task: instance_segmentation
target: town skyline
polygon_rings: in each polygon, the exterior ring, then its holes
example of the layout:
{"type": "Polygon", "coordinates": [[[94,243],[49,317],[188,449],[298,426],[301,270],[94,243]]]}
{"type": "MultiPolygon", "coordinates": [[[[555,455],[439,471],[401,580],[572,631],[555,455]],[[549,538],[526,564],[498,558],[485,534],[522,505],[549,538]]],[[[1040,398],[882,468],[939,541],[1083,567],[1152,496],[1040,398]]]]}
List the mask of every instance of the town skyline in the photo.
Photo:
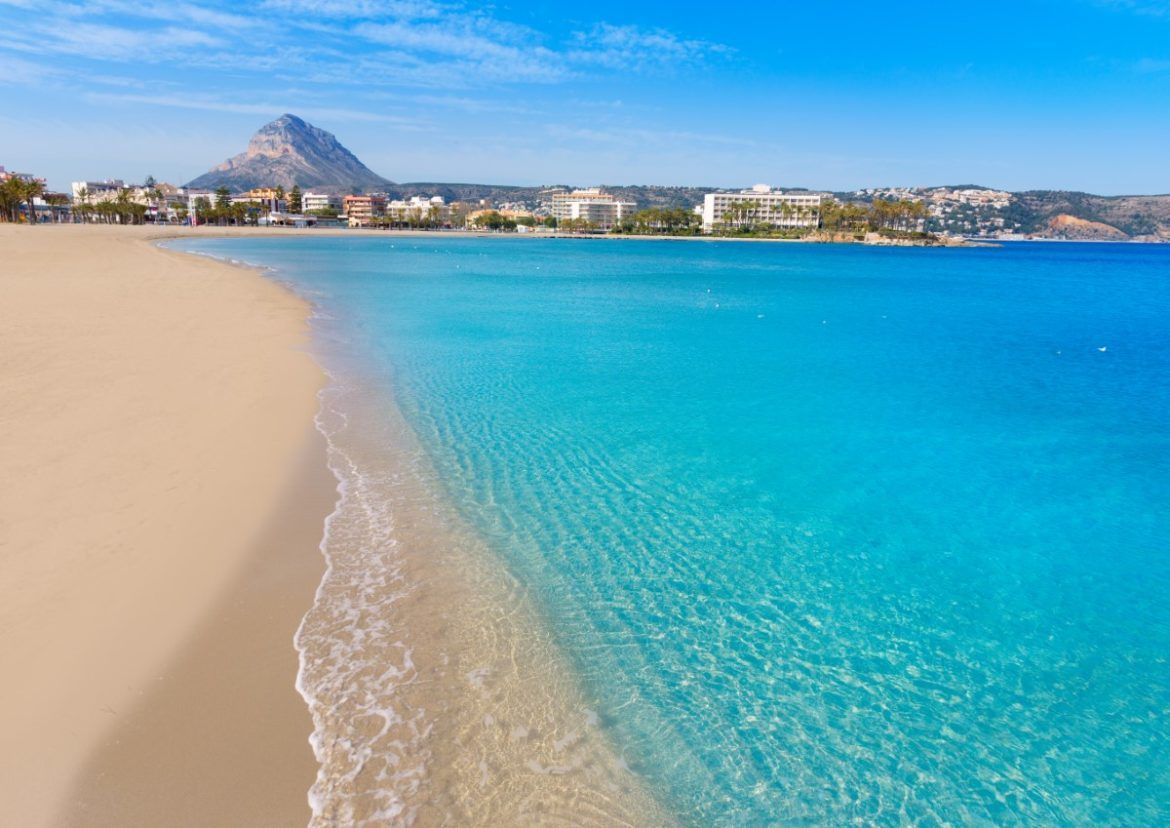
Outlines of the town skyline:
{"type": "Polygon", "coordinates": [[[901,10],[892,36],[886,11],[848,2],[827,18],[821,9],[710,8],[685,5],[597,3],[566,16],[562,6],[544,2],[480,9],[457,3],[267,0],[246,13],[224,4],[1,0],[2,160],[11,169],[37,169],[55,190],[93,176],[187,182],[233,152],[258,123],[295,111],[333,131],[377,173],[395,181],[471,182],[530,186],[555,183],[733,186],[758,182],[830,190],[973,183],[1004,190],[1065,189],[1112,195],[1170,192],[1170,170],[1162,160],[1161,143],[1170,126],[1164,102],[1170,89],[1170,5],[1096,0],[955,11],[915,3],[901,10]]]}
{"type": "Polygon", "coordinates": [[[1103,196],[1065,191],[1008,192],[969,184],[924,188],[886,187],[835,193],[755,184],[751,188],[624,186],[588,189],[560,185],[531,187],[429,182],[393,182],[377,175],[330,133],[288,112],[257,130],[244,150],[182,186],[150,177],[141,182],[93,178],[71,182],[69,194],[50,190],[41,176],[0,166],[0,213],[13,222],[35,213],[38,221],[174,224],[205,223],[239,225],[305,226],[342,221],[353,227],[447,230],[462,229],[670,235],[716,234],[824,238],[815,231],[826,230],[835,241],[858,240],[854,231],[863,226],[870,232],[916,233],[943,238],[1032,238],[1164,242],[1170,239],[1170,195],[1103,196]]]}

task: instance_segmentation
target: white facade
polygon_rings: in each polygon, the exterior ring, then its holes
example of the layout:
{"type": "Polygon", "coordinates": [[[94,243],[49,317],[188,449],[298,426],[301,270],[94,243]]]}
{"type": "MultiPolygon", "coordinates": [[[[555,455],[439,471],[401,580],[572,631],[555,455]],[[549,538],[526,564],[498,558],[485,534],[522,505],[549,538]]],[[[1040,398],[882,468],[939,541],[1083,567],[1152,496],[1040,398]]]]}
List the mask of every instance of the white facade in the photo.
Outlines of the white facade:
{"type": "Polygon", "coordinates": [[[342,204],[340,196],[332,195],[323,193],[307,192],[302,193],[302,211],[306,213],[314,211],[326,210],[331,208],[340,212],[342,204]]]}
{"type": "MultiPolygon", "coordinates": [[[[251,191],[247,193],[230,196],[230,204],[235,205],[239,204],[246,205],[259,204],[264,213],[279,212],[287,211],[287,203],[286,199],[277,198],[274,193],[267,191],[251,191]]],[[[214,194],[211,203],[215,204],[214,194]]]]}
{"type": "Polygon", "coordinates": [[[819,193],[786,193],[764,185],[757,185],[751,189],[733,193],[709,193],[705,195],[701,213],[704,232],[711,232],[716,224],[733,223],[748,226],[762,223],[781,228],[801,228],[818,227],[820,220],[820,209],[825,196],[819,193]]]}
{"type": "Polygon", "coordinates": [[[408,221],[412,219],[419,221],[433,217],[443,224],[451,220],[451,207],[445,203],[444,199],[440,196],[427,197],[415,195],[406,200],[394,200],[387,203],[386,208],[386,214],[397,221],[408,221]]]}
{"type": "Polygon", "coordinates": [[[257,224],[261,226],[282,226],[302,228],[315,226],[318,220],[316,216],[307,216],[303,214],[294,214],[283,212],[271,212],[264,216],[258,217],[257,224]]]}
{"type": "Polygon", "coordinates": [[[193,213],[198,209],[197,201],[201,198],[206,199],[210,207],[214,207],[216,203],[216,195],[214,191],[206,189],[186,189],[185,196],[189,212],[193,213]]]}
{"type": "Polygon", "coordinates": [[[111,200],[117,197],[120,191],[127,187],[123,180],[109,179],[102,181],[80,181],[71,183],[72,196],[74,200],[90,203],[111,200]],[[81,193],[86,194],[83,200],[81,193]]]}
{"type": "Polygon", "coordinates": [[[586,220],[601,230],[609,231],[625,217],[636,211],[636,203],[627,201],[621,201],[611,194],[604,193],[597,189],[575,190],[571,193],[555,193],[552,197],[552,215],[559,223],[568,220],[586,220]]]}

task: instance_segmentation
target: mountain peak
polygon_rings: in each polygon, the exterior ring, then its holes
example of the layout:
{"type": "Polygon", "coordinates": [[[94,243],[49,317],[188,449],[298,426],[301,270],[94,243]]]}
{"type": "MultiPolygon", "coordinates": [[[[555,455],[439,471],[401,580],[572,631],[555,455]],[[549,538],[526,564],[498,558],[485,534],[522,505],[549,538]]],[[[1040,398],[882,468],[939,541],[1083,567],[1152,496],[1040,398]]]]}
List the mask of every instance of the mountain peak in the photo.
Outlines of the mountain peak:
{"type": "Polygon", "coordinates": [[[355,191],[384,190],[393,183],[374,173],[341,144],[333,134],[313,125],[289,112],[261,127],[251,138],[247,149],[188,183],[188,187],[215,188],[225,185],[236,192],[262,186],[280,186],[290,190],[293,186],[335,191],[355,191]]]}
{"type": "Polygon", "coordinates": [[[302,128],[311,127],[308,123],[298,116],[290,113],[285,113],[278,118],[263,126],[259,131],[261,132],[266,130],[275,129],[291,126],[297,128],[302,128]]]}

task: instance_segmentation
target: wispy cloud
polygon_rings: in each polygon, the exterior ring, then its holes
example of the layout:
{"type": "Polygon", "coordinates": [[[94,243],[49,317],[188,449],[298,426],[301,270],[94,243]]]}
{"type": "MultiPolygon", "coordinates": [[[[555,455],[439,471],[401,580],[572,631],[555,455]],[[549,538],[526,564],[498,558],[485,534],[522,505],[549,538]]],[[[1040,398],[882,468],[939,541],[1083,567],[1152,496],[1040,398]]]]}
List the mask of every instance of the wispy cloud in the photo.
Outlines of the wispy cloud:
{"type": "Polygon", "coordinates": [[[123,25],[131,19],[156,20],[183,23],[192,23],[217,29],[232,30],[249,30],[261,25],[260,19],[185,2],[132,2],[128,0],[91,0],[78,4],[56,0],[48,0],[37,5],[42,11],[51,10],[59,14],[80,17],[114,16],[123,25]]]}
{"type": "Polygon", "coordinates": [[[157,29],[134,29],[98,23],[82,23],[74,22],[69,25],[57,25],[52,22],[33,24],[22,30],[11,30],[0,34],[0,48],[35,54],[52,54],[112,62],[157,62],[174,59],[165,50],[170,49],[196,47],[210,47],[221,45],[221,41],[212,35],[196,29],[174,26],[157,29]]]}
{"type": "Polygon", "coordinates": [[[635,26],[600,23],[588,32],[577,32],[574,37],[574,46],[567,53],[571,60],[587,64],[596,64],[613,69],[636,69],[674,67],[698,64],[713,56],[730,54],[730,47],[695,39],[684,39],[664,29],[647,30],[635,26]]]}
{"type": "Polygon", "coordinates": [[[503,19],[495,9],[435,0],[262,0],[260,15],[216,9],[183,0],[169,3],[152,0],[44,0],[33,7],[28,0],[0,0],[26,18],[0,30],[0,50],[30,54],[41,53],[84,60],[123,63],[157,63],[175,61],[209,70],[273,72],[280,78],[327,84],[467,88],[504,83],[548,84],[618,72],[651,71],[695,66],[730,49],[663,30],[600,22],[588,29],[560,37],[503,19]]]}
{"type": "Polygon", "coordinates": [[[423,19],[439,17],[453,7],[449,5],[421,0],[265,0],[259,5],[266,10],[287,12],[306,16],[353,20],[394,18],[399,19],[423,19]]]}
{"type": "Polygon", "coordinates": [[[633,148],[658,147],[664,148],[679,145],[695,146],[700,145],[715,147],[759,150],[778,147],[753,139],[712,133],[704,133],[681,130],[666,130],[627,126],[599,127],[586,127],[562,124],[549,124],[544,128],[548,136],[559,140],[568,139],[598,144],[633,148]]]}
{"type": "Polygon", "coordinates": [[[115,103],[146,104],[155,106],[250,115],[269,116],[294,108],[307,117],[336,122],[367,122],[393,124],[397,129],[420,131],[428,128],[425,120],[346,108],[307,106],[290,107],[287,100],[251,101],[232,101],[210,96],[194,96],[183,94],[167,94],[107,93],[93,92],[86,95],[86,99],[92,102],[104,104],[115,103]]]}
{"type": "Polygon", "coordinates": [[[514,27],[498,26],[488,19],[459,17],[430,23],[400,21],[392,23],[362,23],[355,27],[354,34],[374,43],[390,47],[406,54],[425,57],[429,65],[442,74],[445,70],[456,69],[464,85],[474,85],[482,81],[545,82],[562,79],[567,73],[567,68],[559,63],[553,51],[535,42],[536,33],[514,27]]]}
{"type": "Polygon", "coordinates": [[[60,70],[12,55],[6,55],[0,54],[0,85],[34,85],[48,78],[61,76],[60,70]]]}

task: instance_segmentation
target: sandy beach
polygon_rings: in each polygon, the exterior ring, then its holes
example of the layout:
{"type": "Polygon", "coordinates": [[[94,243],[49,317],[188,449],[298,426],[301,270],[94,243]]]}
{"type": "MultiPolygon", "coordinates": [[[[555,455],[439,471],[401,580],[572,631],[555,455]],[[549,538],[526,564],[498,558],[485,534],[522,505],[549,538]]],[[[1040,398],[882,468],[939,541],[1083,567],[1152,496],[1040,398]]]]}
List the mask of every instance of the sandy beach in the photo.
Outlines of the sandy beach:
{"type": "Polygon", "coordinates": [[[324,569],[316,545],[336,493],[313,422],[323,375],[307,352],[307,304],[258,273],[159,249],[150,242],[160,233],[140,227],[0,226],[0,468],[0,663],[5,664],[0,703],[5,748],[0,763],[5,825],[304,824],[310,815],[305,796],[317,769],[308,741],[312,723],[294,684],[298,661],[291,639],[324,569]]]}

